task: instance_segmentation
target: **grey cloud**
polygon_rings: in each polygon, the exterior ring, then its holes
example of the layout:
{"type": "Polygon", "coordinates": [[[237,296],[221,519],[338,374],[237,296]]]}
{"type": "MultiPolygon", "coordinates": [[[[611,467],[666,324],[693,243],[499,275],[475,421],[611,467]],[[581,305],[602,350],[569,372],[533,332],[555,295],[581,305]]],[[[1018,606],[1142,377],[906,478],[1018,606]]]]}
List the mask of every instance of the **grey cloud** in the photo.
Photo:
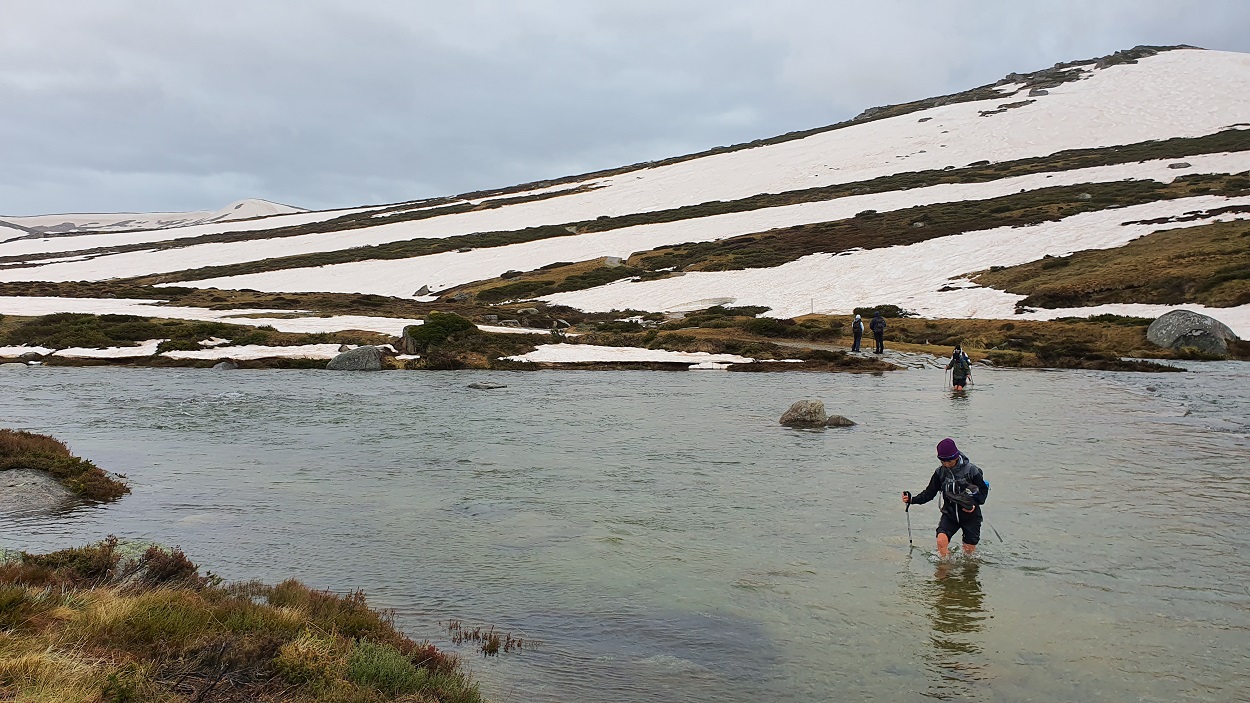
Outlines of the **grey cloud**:
{"type": "Polygon", "coordinates": [[[1021,71],[1146,43],[1191,43],[1226,50],[1250,50],[1241,28],[1250,25],[1250,10],[1235,2],[1188,5],[1170,2],[885,2],[881,3],[588,1],[474,2],[223,2],[195,4],[132,0],[80,2],[7,3],[0,43],[0,213],[210,209],[243,197],[260,197],[307,207],[333,207],[443,195],[643,161],[833,123],[868,107],[960,90],[1021,71]]]}

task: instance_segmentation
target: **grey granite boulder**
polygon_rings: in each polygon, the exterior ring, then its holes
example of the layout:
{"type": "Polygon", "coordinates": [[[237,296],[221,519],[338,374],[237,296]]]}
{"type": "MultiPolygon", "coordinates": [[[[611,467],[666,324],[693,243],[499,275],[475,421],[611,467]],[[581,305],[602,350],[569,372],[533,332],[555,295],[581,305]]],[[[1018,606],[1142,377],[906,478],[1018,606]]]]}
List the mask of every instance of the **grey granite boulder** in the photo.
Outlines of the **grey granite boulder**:
{"type": "Polygon", "coordinates": [[[819,400],[802,400],[794,403],[783,415],[779,420],[780,424],[791,427],[823,427],[828,419],[823,402],[819,400]]]}
{"type": "Polygon", "coordinates": [[[232,359],[226,359],[213,365],[212,370],[239,370],[239,365],[232,359]]]}
{"type": "Polygon", "coordinates": [[[1185,310],[1175,310],[1162,315],[1149,325],[1146,335],[1148,341],[1159,346],[1172,349],[1194,348],[1205,354],[1220,356],[1228,356],[1228,343],[1238,339],[1234,332],[1226,325],[1208,316],[1185,310]]]}
{"type": "Polygon", "coordinates": [[[325,367],[330,370],[369,371],[382,370],[382,350],[375,346],[367,345],[337,354],[325,367]]]}

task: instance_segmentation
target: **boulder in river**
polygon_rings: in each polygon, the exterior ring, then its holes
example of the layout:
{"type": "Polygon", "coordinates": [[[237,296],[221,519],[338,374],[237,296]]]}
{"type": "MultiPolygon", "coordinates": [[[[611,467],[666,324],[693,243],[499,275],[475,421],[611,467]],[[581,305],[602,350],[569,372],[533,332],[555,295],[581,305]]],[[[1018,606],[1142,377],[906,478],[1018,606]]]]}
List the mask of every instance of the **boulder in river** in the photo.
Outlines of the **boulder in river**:
{"type": "Polygon", "coordinates": [[[326,368],[330,370],[369,371],[382,369],[382,352],[377,346],[366,345],[338,354],[328,363],[326,368]]]}
{"type": "Polygon", "coordinates": [[[1159,346],[1172,349],[1193,348],[1204,354],[1224,357],[1228,355],[1228,342],[1239,340],[1237,335],[1226,325],[1211,317],[1186,310],[1173,310],[1159,317],[1148,327],[1146,335],[1148,341],[1159,346]]]}
{"type": "Polygon", "coordinates": [[[841,415],[830,415],[824,425],[831,427],[845,427],[856,426],[855,422],[841,415]]]}
{"type": "Polygon", "coordinates": [[[823,402],[819,400],[802,400],[794,403],[783,415],[779,420],[780,424],[791,427],[823,427],[828,419],[823,402]]]}
{"type": "Polygon", "coordinates": [[[213,365],[212,370],[239,370],[239,365],[232,359],[226,359],[213,365]]]}

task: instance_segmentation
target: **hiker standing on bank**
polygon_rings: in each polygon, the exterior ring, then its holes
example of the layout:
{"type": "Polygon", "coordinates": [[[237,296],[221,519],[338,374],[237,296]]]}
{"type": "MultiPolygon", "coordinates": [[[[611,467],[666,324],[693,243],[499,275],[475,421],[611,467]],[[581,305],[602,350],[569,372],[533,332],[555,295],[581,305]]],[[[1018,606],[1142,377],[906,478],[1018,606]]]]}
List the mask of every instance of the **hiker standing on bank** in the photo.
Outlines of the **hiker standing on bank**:
{"type": "Polygon", "coordinates": [[[937,446],[937,453],[941,464],[932,476],[926,489],[913,497],[910,492],[903,492],[902,497],[903,504],[916,505],[927,503],[940,493],[942,497],[941,516],[937,529],[937,547],[939,556],[946,557],[949,553],[949,543],[956,532],[962,530],[963,552],[971,555],[979,542],[983,515],[980,507],[987,499],[990,486],[984,478],[982,470],[970,462],[964,454],[958,450],[954,440],[946,437],[937,446]]]}
{"type": "Polygon", "coordinates": [[[886,323],[880,312],[876,311],[873,318],[870,322],[869,326],[874,335],[876,344],[875,351],[876,355],[884,353],[883,337],[886,327],[886,323]]]}
{"type": "Polygon", "coordinates": [[[964,390],[971,372],[971,359],[961,350],[961,345],[957,344],[954,348],[951,360],[946,367],[947,370],[952,370],[952,385],[955,390],[960,391],[964,390]]]}
{"type": "Polygon", "coordinates": [[[864,329],[860,314],[856,314],[854,317],[853,328],[853,337],[854,335],[853,345],[851,349],[852,352],[859,352],[864,329]]]}

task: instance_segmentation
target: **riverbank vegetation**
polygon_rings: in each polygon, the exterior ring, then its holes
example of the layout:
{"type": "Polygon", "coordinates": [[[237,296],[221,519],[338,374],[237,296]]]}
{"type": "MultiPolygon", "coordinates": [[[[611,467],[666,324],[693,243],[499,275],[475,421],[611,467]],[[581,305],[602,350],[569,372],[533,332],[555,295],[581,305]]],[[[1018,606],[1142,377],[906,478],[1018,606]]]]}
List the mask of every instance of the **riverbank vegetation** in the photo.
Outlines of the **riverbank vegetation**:
{"type": "MultiPolygon", "coordinates": [[[[174,348],[200,348],[201,336],[232,340],[231,344],[295,345],[320,343],[387,344],[420,356],[404,359],[386,355],[383,368],[417,370],[582,368],[589,369],[685,369],[688,362],[591,362],[580,364],[540,364],[511,361],[507,357],[523,355],[546,343],[584,344],[746,356],[765,362],[799,359],[805,363],[771,363],[733,366],[731,370],[772,370],[878,372],[897,368],[881,360],[846,353],[852,342],[852,316],[806,315],[791,319],[771,318],[763,306],[730,307],[715,306],[674,319],[639,311],[586,314],[567,311],[577,322],[572,328],[527,334],[488,332],[477,327],[495,320],[432,311],[425,319],[439,323],[407,328],[413,339],[366,332],[300,334],[216,323],[161,321],[123,316],[56,315],[45,318],[8,318],[0,322],[0,332],[9,343],[31,345],[55,341],[77,345],[126,346],[154,331],[185,331],[174,348]]],[[[957,342],[975,358],[1000,366],[1132,370],[1170,370],[1174,367],[1123,359],[1203,359],[1200,355],[1157,347],[1145,340],[1151,319],[1108,315],[1042,320],[920,319],[893,304],[861,309],[866,318],[875,309],[886,311],[889,322],[885,338],[890,349],[946,356],[957,342]]],[[[42,356],[42,363],[57,366],[123,365],[207,367],[218,359],[180,359],[158,355],[120,359],[42,356]]],[[[238,361],[243,368],[324,368],[327,360],[273,357],[238,361]]],[[[544,324],[567,312],[540,304],[512,312],[529,324],[544,324]]],[[[1243,341],[1230,344],[1230,359],[1250,359],[1250,343],[1243,341]]],[[[229,359],[229,345],[216,347],[229,359]]]]}
{"type": "Polygon", "coordinates": [[[342,595],[314,590],[294,580],[272,586],[256,583],[225,585],[210,574],[205,575],[180,551],[153,547],[129,557],[113,537],[98,544],[41,555],[20,553],[0,564],[0,699],[65,703],[141,703],[269,701],[291,703],[406,701],[410,703],[480,703],[480,692],[455,656],[407,637],[397,630],[389,613],[370,608],[361,591],[342,595]]]}
{"type": "Polygon", "coordinates": [[[202,349],[201,341],[212,339],[225,340],[234,345],[255,345],[280,346],[321,343],[356,344],[384,343],[388,335],[356,331],[308,334],[279,332],[270,326],[237,325],[219,322],[153,318],[132,315],[69,313],[57,313],[33,318],[6,317],[0,320],[0,345],[25,345],[61,349],[74,347],[93,348],[124,347],[154,339],[165,339],[157,351],[202,349]]]}
{"type": "Polygon", "coordinates": [[[50,436],[8,428],[0,430],[0,472],[11,470],[28,469],[47,473],[82,499],[96,501],[112,500],[129,493],[129,488],[118,477],[105,471],[89,460],[73,455],[66,444],[50,436]]]}

